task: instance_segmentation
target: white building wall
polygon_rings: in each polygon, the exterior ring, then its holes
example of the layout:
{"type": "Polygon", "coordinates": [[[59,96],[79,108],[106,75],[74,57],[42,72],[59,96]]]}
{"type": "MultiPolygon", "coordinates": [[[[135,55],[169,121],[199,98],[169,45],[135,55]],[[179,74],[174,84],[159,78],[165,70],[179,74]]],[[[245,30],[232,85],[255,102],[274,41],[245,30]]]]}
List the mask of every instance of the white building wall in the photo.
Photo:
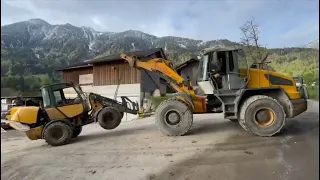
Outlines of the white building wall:
{"type": "MultiPolygon", "coordinates": [[[[126,96],[131,100],[138,103],[140,107],[140,83],[138,84],[121,84],[119,87],[117,95],[117,99],[120,103],[121,101],[120,95],[121,96],[126,96]]],[[[109,85],[105,86],[81,86],[83,91],[87,93],[93,92],[94,93],[99,94],[106,97],[114,99],[115,91],[116,91],[117,85],[109,85]]],[[[128,114],[124,114],[122,121],[128,121],[136,119],[139,115],[135,115],[127,113],[128,114]]],[[[75,97],[76,95],[73,89],[72,88],[65,91],[66,97],[75,97]]]]}

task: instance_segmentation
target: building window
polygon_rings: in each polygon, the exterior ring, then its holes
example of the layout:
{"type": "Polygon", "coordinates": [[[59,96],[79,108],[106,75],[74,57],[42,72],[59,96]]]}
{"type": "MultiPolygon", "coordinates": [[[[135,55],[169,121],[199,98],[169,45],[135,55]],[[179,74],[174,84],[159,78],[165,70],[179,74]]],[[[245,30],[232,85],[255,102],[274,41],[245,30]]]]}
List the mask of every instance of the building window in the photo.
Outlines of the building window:
{"type": "Polygon", "coordinates": [[[79,84],[82,85],[92,85],[93,83],[93,74],[81,74],[83,75],[79,75],[79,84]]]}

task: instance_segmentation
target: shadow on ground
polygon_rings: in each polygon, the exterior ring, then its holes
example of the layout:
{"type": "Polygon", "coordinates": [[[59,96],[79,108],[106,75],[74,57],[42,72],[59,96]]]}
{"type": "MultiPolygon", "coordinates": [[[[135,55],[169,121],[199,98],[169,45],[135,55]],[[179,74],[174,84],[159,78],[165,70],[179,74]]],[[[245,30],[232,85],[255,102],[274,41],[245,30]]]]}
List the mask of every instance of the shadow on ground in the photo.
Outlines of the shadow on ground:
{"type": "MultiPolygon", "coordinates": [[[[89,133],[84,135],[80,134],[79,137],[76,138],[69,143],[77,143],[94,140],[104,139],[108,138],[125,136],[129,135],[133,135],[139,133],[146,133],[151,131],[155,131],[157,130],[156,127],[155,128],[153,124],[149,124],[147,125],[139,126],[139,128],[132,127],[132,128],[119,129],[111,130],[106,130],[105,132],[93,133],[89,133]]],[[[99,128],[101,128],[100,126],[99,128]]]]}
{"type": "Polygon", "coordinates": [[[195,119],[194,121],[194,125],[193,126],[186,135],[187,136],[200,135],[207,134],[211,134],[215,132],[231,131],[242,132],[241,126],[237,123],[232,122],[228,120],[221,121],[215,122],[214,120],[208,119],[206,120],[201,121],[203,122],[197,123],[195,119]]]}
{"type": "Polygon", "coordinates": [[[215,123],[197,126],[191,131],[189,135],[203,134],[215,131],[223,131],[227,129],[239,129],[238,133],[229,137],[226,141],[219,143],[212,142],[205,150],[192,156],[182,161],[174,163],[159,173],[147,176],[146,179],[181,179],[185,180],[194,179],[255,179],[259,176],[259,179],[298,179],[302,177],[305,179],[312,179],[319,176],[319,172],[316,172],[315,167],[304,170],[304,164],[300,163],[299,157],[304,156],[303,158],[311,161],[319,158],[319,155],[309,152],[308,148],[315,149],[319,140],[319,113],[308,112],[293,119],[288,119],[285,129],[281,133],[274,137],[258,137],[251,134],[240,131],[240,126],[234,123],[226,121],[219,123],[215,123]],[[287,164],[285,158],[291,159],[293,165],[287,164]],[[281,153],[288,152],[284,155],[281,153]],[[295,165],[295,160],[298,163],[295,165]]]}

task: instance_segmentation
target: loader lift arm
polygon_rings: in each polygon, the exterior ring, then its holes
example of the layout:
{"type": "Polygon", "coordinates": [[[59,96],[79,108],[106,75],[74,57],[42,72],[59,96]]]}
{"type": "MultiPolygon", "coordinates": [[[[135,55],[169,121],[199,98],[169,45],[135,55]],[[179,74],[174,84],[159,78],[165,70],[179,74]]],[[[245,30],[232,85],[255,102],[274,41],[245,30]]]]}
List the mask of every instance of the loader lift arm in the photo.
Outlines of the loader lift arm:
{"type": "Polygon", "coordinates": [[[135,57],[129,56],[125,54],[121,54],[119,58],[126,60],[130,66],[138,69],[142,69],[153,72],[158,72],[164,77],[166,81],[177,93],[173,94],[173,96],[168,99],[161,102],[158,106],[155,113],[155,120],[159,130],[165,134],[171,136],[179,136],[184,134],[191,128],[193,120],[193,113],[203,113],[207,112],[206,98],[197,96],[195,92],[189,79],[187,81],[182,77],[174,70],[171,62],[167,60],[160,58],[155,58],[144,62],[135,57]]]}
{"type": "Polygon", "coordinates": [[[122,54],[121,53],[120,58],[126,60],[129,64],[132,67],[140,69],[144,69],[151,72],[159,72],[165,79],[170,86],[178,92],[181,92],[188,93],[193,97],[195,97],[195,91],[193,90],[191,82],[188,79],[187,81],[183,78],[174,70],[171,62],[167,60],[160,58],[155,58],[148,61],[144,62],[140,60],[135,57],[126,55],[127,54],[122,54]]]}

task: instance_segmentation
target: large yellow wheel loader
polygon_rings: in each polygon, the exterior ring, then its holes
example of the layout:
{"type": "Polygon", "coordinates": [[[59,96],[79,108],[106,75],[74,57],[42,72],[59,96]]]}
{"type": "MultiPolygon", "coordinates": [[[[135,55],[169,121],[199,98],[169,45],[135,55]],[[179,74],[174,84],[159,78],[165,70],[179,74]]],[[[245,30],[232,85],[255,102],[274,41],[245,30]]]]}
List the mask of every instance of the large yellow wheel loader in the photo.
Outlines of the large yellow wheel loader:
{"type": "Polygon", "coordinates": [[[155,117],[156,124],[162,133],[171,136],[178,136],[186,134],[192,126],[193,120],[193,114],[206,113],[223,113],[225,118],[240,124],[242,128],[249,132],[259,136],[272,136],[281,131],[285,124],[287,118],[292,118],[307,110],[306,91],[297,86],[293,78],[261,68],[267,63],[260,63],[256,64],[250,68],[241,68],[243,64],[247,64],[243,50],[234,48],[225,48],[215,47],[202,50],[200,54],[200,60],[197,83],[203,94],[196,94],[194,89],[190,81],[183,78],[174,70],[170,61],[164,59],[158,58],[147,61],[143,61],[125,54],[121,54],[120,57],[128,62],[130,66],[137,68],[160,73],[167,82],[176,92],[171,98],[161,103],[156,110],[155,117]]]}
{"type": "Polygon", "coordinates": [[[7,118],[6,122],[15,129],[21,131],[25,131],[30,140],[45,139],[47,143],[53,146],[58,146],[66,144],[73,138],[77,137],[82,132],[82,126],[95,122],[98,122],[102,128],[109,130],[114,129],[119,126],[124,113],[137,114],[138,112],[138,104],[132,101],[125,96],[121,97],[122,102],[117,101],[94,93],[85,94],[82,90],[80,86],[76,86],[71,83],[59,83],[41,87],[42,99],[41,107],[35,106],[23,106],[13,107],[6,116],[7,118]],[[64,90],[72,88],[76,94],[76,98],[67,98],[64,90]]]}

